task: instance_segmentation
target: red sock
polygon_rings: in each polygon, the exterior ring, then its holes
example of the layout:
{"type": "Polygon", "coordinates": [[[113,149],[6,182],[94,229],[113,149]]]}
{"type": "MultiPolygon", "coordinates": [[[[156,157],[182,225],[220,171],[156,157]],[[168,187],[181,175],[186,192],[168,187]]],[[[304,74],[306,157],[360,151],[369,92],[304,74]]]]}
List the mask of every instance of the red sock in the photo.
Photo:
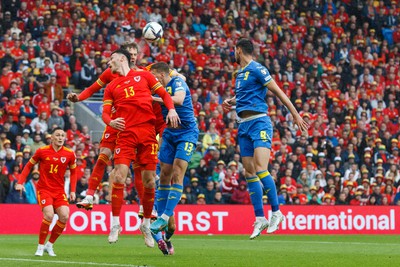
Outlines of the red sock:
{"type": "Polygon", "coordinates": [[[143,214],[144,218],[151,218],[151,214],[153,209],[154,204],[155,190],[154,188],[144,188],[143,204],[143,214]]]}
{"type": "Polygon", "coordinates": [[[138,166],[136,167],[134,167],[134,178],[135,188],[138,194],[139,200],[140,200],[140,204],[143,205],[143,201],[144,189],[141,172],[142,171],[140,167],[138,166]]]}
{"type": "Polygon", "coordinates": [[[112,192],[111,204],[112,208],[112,215],[115,216],[119,216],[122,206],[124,198],[124,184],[117,183],[113,183],[112,192]]]}
{"type": "Polygon", "coordinates": [[[44,245],[45,242],[49,231],[49,227],[51,223],[51,222],[43,218],[42,221],[40,229],[39,238],[39,244],[44,245]]]}
{"type": "Polygon", "coordinates": [[[52,230],[51,235],[49,239],[49,243],[50,242],[54,244],[57,239],[62,233],[66,225],[66,224],[58,220],[52,230]]]}
{"type": "Polygon", "coordinates": [[[92,173],[89,179],[87,194],[93,196],[101,181],[104,174],[105,169],[109,161],[109,160],[108,156],[102,153],[99,156],[92,173]]]}

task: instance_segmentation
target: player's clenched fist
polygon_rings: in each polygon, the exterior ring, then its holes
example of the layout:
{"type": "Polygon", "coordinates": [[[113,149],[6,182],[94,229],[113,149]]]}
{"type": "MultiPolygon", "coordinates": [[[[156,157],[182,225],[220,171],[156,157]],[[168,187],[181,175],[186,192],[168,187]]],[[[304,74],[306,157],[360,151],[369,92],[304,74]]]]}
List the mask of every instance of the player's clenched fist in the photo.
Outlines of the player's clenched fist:
{"type": "Polygon", "coordinates": [[[222,105],[224,110],[226,111],[230,111],[232,107],[232,106],[236,104],[236,99],[234,98],[236,97],[224,100],[223,104],[222,105]]]}
{"type": "Polygon", "coordinates": [[[79,102],[79,98],[77,94],[75,93],[70,93],[67,95],[67,99],[70,101],[76,103],[74,102],[79,102]]]}

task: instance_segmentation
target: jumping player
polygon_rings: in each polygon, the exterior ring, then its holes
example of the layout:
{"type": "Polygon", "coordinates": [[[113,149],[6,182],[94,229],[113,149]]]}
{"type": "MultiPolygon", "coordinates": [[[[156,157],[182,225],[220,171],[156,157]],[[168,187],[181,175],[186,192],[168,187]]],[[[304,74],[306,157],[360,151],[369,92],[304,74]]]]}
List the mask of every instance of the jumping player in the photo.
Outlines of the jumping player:
{"type": "MultiPolygon", "coordinates": [[[[166,229],[170,218],[173,214],[174,210],[182,195],[184,175],[192,155],[195,150],[199,132],[194,115],[190,91],[185,81],[178,77],[169,77],[169,68],[167,64],[162,62],[151,65],[151,71],[166,89],[173,99],[176,109],[181,121],[178,128],[174,128],[169,126],[165,129],[162,138],[162,142],[159,155],[161,164],[160,185],[158,189],[157,210],[159,216],[157,220],[151,224],[151,231],[155,234],[166,229]]],[[[162,100],[158,97],[153,97],[154,101],[162,104],[162,100]]],[[[166,116],[168,111],[165,106],[162,106],[164,116],[166,116]]],[[[170,239],[168,230],[166,233],[166,242],[170,239]]]]}
{"type": "Polygon", "coordinates": [[[253,43],[247,39],[240,39],[237,43],[235,49],[235,58],[240,67],[236,77],[235,86],[236,96],[225,100],[223,105],[226,110],[230,110],[231,107],[236,104],[236,111],[240,119],[238,134],[239,145],[244,167],[246,170],[246,178],[252,203],[256,217],[253,233],[251,234],[250,239],[256,238],[264,229],[268,228],[267,233],[272,233],[277,230],[284,217],[280,210],[274,181],[268,170],[268,163],[270,158],[270,154],[272,133],[272,124],[270,119],[267,115],[268,106],[265,102],[265,98],[268,90],[275,94],[289,110],[293,116],[294,121],[301,131],[306,131],[308,127],[307,123],[302,119],[289,99],[272,78],[268,70],[264,66],[252,60],[252,54],[254,50],[253,43]],[[265,218],[263,209],[262,196],[262,187],[263,187],[271,204],[272,212],[272,216],[270,222],[265,218]]]}
{"type": "MultiPolygon", "coordinates": [[[[162,86],[151,73],[143,71],[134,71],[129,68],[130,56],[129,52],[123,49],[118,49],[112,53],[111,58],[109,63],[109,67],[113,73],[117,73],[121,76],[113,80],[107,87],[105,91],[103,100],[104,104],[104,108],[102,117],[104,122],[108,125],[119,131],[116,143],[114,159],[115,168],[111,178],[113,182],[112,197],[112,202],[121,208],[123,200],[123,191],[125,180],[127,176],[131,162],[137,160],[141,165],[144,188],[143,203],[144,219],[140,229],[144,236],[145,244],[149,247],[154,247],[154,242],[150,230],[150,220],[154,202],[155,173],[157,161],[158,145],[156,138],[154,125],[155,119],[152,106],[152,93],[157,93],[163,99],[164,103],[168,109],[168,114],[165,119],[174,127],[177,127],[180,122],[171,98],[162,86]],[[113,106],[116,111],[114,118],[111,118],[111,112],[113,106]]],[[[112,225],[112,231],[115,227],[116,232],[120,231],[120,225],[112,225]]]]}

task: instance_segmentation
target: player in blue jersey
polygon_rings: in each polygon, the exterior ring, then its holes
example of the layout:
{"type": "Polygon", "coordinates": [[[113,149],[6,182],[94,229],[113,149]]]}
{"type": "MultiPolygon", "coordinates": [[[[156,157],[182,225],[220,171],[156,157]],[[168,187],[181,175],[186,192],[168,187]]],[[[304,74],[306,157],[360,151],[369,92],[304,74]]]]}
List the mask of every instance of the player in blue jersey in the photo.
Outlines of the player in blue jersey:
{"type": "MultiPolygon", "coordinates": [[[[169,68],[167,64],[163,62],[152,64],[151,71],[154,75],[165,87],[167,91],[171,96],[180,119],[180,123],[178,128],[167,127],[163,132],[162,141],[159,158],[161,166],[160,180],[160,184],[158,188],[157,203],[156,205],[159,216],[157,220],[151,224],[151,231],[155,234],[166,229],[169,219],[173,214],[175,208],[180,200],[182,193],[184,175],[192,155],[195,150],[199,132],[194,115],[190,91],[185,81],[178,77],[169,77],[169,68]]],[[[153,96],[154,101],[162,103],[162,99],[153,96]]],[[[166,108],[162,105],[162,112],[165,117],[166,108]]],[[[166,242],[170,238],[166,235],[166,242]]]]}
{"type": "Polygon", "coordinates": [[[238,138],[242,160],[246,172],[245,176],[247,181],[250,195],[256,218],[254,225],[254,229],[250,239],[256,238],[264,229],[268,228],[267,233],[272,233],[277,230],[284,217],[280,210],[274,181],[268,170],[268,166],[270,155],[272,132],[273,132],[271,120],[267,114],[268,107],[265,101],[268,89],[275,94],[289,110],[293,116],[295,124],[303,131],[306,131],[308,127],[307,123],[302,119],[289,99],[272,78],[267,68],[254,61],[252,55],[254,48],[252,42],[247,39],[240,39],[235,46],[235,60],[240,65],[240,69],[237,74],[235,84],[235,96],[224,101],[223,105],[225,110],[229,110],[236,104],[236,111],[239,117],[238,138]],[[263,209],[262,197],[263,193],[262,188],[266,193],[272,209],[272,216],[269,223],[265,217],[263,209]]]}

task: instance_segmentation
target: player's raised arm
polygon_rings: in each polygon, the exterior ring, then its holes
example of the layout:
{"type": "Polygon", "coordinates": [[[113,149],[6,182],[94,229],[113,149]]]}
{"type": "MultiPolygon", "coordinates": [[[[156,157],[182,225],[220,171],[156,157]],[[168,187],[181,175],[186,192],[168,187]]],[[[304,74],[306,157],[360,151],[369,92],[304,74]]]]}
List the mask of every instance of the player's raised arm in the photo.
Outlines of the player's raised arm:
{"type": "Polygon", "coordinates": [[[302,118],[299,114],[290,100],[286,95],[279,87],[273,79],[267,85],[268,89],[278,97],[284,105],[288,108],[292,115],[294,119],[294,121],[302,132],[307,131],[307,130],[309,126],[302,118]]]}
{"type": "Polygon", "coordinates": [[[79,102],[85,100],[90,97],[95,93],[100,91],[105,85],[112,81],[113,77],[113,75],[110,69],[108,68],[107,68],[94,83],[80,93],[79,95],[75,93],[70,93],[67,95],[67,99],[75,103],[75,102],[79,102]]]}

